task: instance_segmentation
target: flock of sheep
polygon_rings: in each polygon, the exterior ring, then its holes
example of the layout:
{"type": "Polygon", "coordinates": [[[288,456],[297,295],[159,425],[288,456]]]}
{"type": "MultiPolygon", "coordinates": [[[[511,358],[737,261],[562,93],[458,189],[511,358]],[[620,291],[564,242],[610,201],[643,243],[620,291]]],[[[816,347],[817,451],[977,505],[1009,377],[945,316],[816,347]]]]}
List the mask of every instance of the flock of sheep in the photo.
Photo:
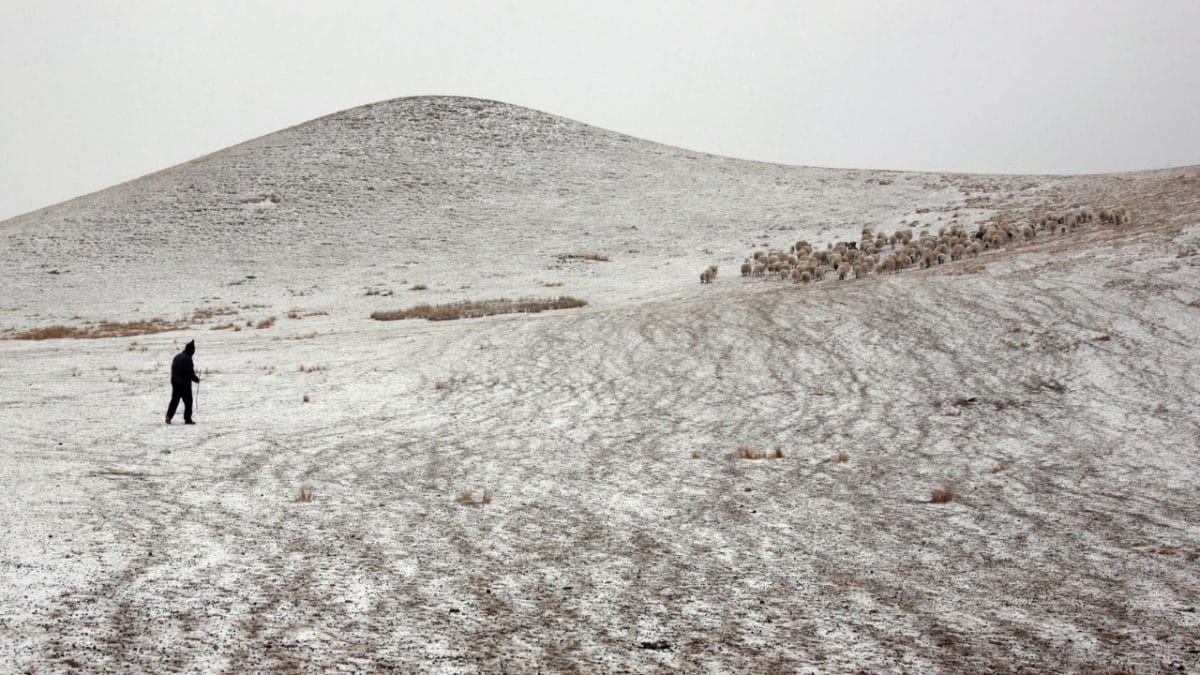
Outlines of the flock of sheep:
{"type": "MultiPolygon", "coordinates": [[[[935,236],[927,229],[915,237],[912,229],[899,230],[890,235],[864,227],[859,241],[828,244],[825,250],[817,250],[806,240],[799,240],[786,251],[755,250],[740,267],[743,277],[765,277],[770,275],[782,280],[790,279],[797,284],[823,280],[832,274],[842,281],[852,274],[856,279],[871,273],[898,272],[905,268],[915,266],[927,267],[978,255],[987,250],[1000,248],[1015,240],[1032,240],[1042,233],[1065,234],[1094,221],[1111,224],[1127,223],[1129,218],[1123,206],[1113,209],[1101,208],[1095,211],[1076,208],[1065,213],[1041,215],[1022,225],[1004,221],[980,224],[972,234],[958,224],[943,228],[935,236]]],[[[701,283],[712,283],[717,276],[718,266],[709,266],[701,275],[701,283]]]]}

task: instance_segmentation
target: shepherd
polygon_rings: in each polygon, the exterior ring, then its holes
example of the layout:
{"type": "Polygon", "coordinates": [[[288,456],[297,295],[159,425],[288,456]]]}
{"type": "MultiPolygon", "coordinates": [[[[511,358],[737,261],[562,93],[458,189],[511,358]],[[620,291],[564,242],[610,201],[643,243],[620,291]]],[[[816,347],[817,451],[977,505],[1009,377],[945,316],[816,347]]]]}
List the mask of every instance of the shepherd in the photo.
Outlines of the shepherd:
{"type": "Polygon", "coordinates": [[[196,423],[192,420],[192,410],[193,402],[191,388],[191,382],[199,383],[200,379],[195,373],[192,356],[195,352],[194,340],[188,342],[181,353],[174,357],[171,368],[171,375],[172,395],[166,415],[166,424],[170,424],[181,399],[184,404],[184,416],[185,424],[191,425],[196,423]]]}

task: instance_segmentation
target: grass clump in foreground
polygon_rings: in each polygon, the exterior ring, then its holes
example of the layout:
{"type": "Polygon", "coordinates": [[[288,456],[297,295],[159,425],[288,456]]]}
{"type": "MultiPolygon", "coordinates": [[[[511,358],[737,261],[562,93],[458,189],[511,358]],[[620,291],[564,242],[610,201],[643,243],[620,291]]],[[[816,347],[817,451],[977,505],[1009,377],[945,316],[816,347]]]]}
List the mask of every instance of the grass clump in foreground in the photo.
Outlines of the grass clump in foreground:
{"type": "Polygon", "coordinates": [[[163,319],[156,318],[142,321],[118,322],[103,321],[78,327],[74,326],[56,325],[19,332],[8,336],[8,339],[26,340],[65,339],[92,339],[143,335],[183,329],[181,324],[169,322],[163,319]]]}
{"type": "Polygon", "coordinates": [[[376,311],[370,315],[372,319],[383,321],[411,319],[425,319],[433,321],[473,318],[512,313],[536,313],[548,310],[575,308],[585,306],[587,301],[567,296],[561,296],[554,299],[527,298],[518,300],[502,299],[475,301],[463,301],[437,305],[421,304],[405,310],[385,311],[376,311]]]}
{"type": "Polygon", "coordinates": [[[951,502],[954,499],[955,495],[953,491],[950,487],[944,487],[939,489],[935,489],[931,492],[931,496],[929,502],[935,504],[943,504],[951,502]]]}

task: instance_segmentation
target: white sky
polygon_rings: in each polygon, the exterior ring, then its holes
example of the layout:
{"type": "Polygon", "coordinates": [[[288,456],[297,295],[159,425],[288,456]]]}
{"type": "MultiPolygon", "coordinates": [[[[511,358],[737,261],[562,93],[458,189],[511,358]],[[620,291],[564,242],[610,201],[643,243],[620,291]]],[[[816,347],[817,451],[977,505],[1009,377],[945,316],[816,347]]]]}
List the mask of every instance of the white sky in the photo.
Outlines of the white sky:
{"type": "Polygon", "coordinates": [[[503,0],[422,2],[194,0],[0,0],[0,220],[109,186],[338,110],[405,95],[450,94],[500,99],[641,137],[707,152],[776,162],[822,166],[1017,173],[1087,173],[1200,164],[1200,0],[950,0],[730,2],[503,0]]]}

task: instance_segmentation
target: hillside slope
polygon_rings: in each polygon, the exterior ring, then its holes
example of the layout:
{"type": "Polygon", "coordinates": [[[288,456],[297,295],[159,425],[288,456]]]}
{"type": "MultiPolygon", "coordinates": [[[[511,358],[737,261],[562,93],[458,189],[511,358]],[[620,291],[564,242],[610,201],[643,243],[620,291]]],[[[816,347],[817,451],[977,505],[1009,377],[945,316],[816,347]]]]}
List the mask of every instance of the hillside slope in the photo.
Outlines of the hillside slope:
{"type": "Polygon", "coordinates": [[[135,318],[185,319],[184,330],[96,340],[0,340],[0,608],[0,670],[91,671],[395,670],[408,672],[641,671],[995,672],[1200,670],[1200,527],[1200,347],[1200,169],[1085,177],[992,177],[784,167],[725,159],[647,143],[504,104],[460,99],[404,99],[339,113],[109,190],[0,224],[6,265],[0,275],[0,331],[135,318]],[[1131,224],[1087,226],[927,269],[806,285],[737,277],[734,268],[754,246],[856,239],[861,226],[970,224],[1075,205],[1125,205],[1131,224]],[[431,300],[563,293],[589,300],[583,309],[446,322],[372,322],[368,312],[431,300]],[[168,361],[191,338],[203,380],[196,427],[163,424],[168,361]],[[700,286],[696,274],[709,263],[723,266],[715,284],[700,286]],[[610,255],[611,263],[559,257],[588,250],[610,255]],[[932,490],[950,487],[950,503],[930,504],[932,490]],[[739,459],[741,448],[775,455],[774,459],[739,459]]]}
{"type": "Polygon", "coordinates": [[[682,280],[709,264],[738,262],[753,243],[800,234],[816,240],[853,239],[864,225],[887,230],[912,221],[947,224],[955,212],[966,225],[1018,204],[1066,206],[1086,192],[1136,191],[1149,174],[1071,179],[1036,179],[799,168],[731,160],[650,143],[515,106],[472,99],[412,97],[356,108],[272,134],[110,189],[0,223],[5,274],[0,279],[6,323],[20,317],[123,320],[133,314],[183,315],[232,284],[246,285],[256,302],[274,304],[298,293],[315,296],[314,302],[343,303],[366,287],[413,282],[458,295],[484,284],[517,294],[539,289],[541,283],[594,283],[594,265],[564,265],[557,256],[595,250],[615,260],[598,291],[623,299],[644,294],[643,276],[659,271],[682,280]],[[98,291],[107,299],[102,308],[91,302],[98,291]]]}

